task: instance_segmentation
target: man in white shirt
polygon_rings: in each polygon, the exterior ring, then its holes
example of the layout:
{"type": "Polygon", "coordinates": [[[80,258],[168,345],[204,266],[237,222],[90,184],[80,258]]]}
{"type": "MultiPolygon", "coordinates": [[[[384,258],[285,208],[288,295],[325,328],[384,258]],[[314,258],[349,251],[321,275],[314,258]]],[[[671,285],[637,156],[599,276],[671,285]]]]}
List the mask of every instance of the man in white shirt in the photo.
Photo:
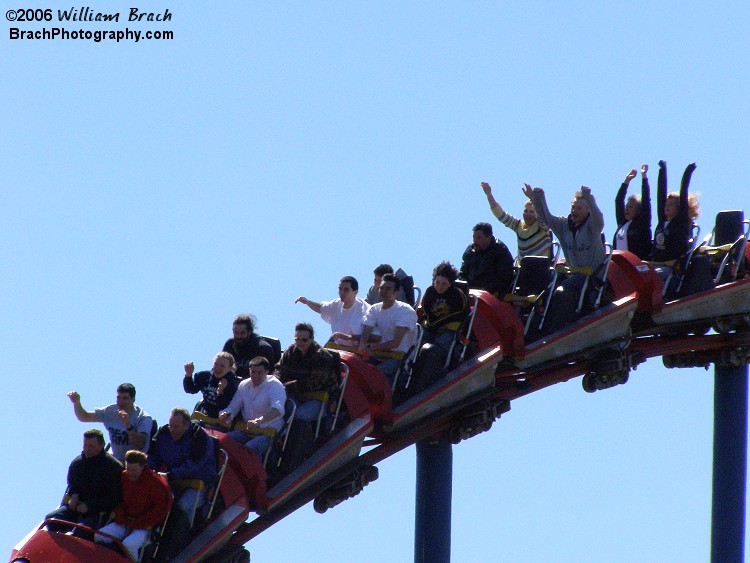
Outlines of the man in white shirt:
{"type": "Polygon", "coordinates": [[[383,274],[379,289],[379,294],[382,301],[372,306],[364,317],[362,334],[359,341],[359,352],[365,356],[370,355],[370,361],[392,381],[398,369],[399,364],[404,355],[415,342],[417,333],[417,315],[413,308],[406,303],[396,300],[396,296],[400,286],[400,280],[393,274],[383,274]],[[380,334],[380,341],[371,343],[370,336],[376,328],[380,334]]]}
{"type": "Polygon", "coordinates": [[[249,369],[250,377],[241,382],[232,400],[226,410],[220,413],[219,418],[223,424],[229,426],[234,418],[239,414],[246,423],[249,432],[242,430],[232,430],[228,435],[262,458],[272,441],[272,437],[264,434],[253,434],[252,429],[272,429],[278,431],[282,428],[285,409],[286,393],[283,384],[274,376],[269,374],[271,366],[267,358],[259,356],[252,359],[249,363],[249,369]]]}
{"type": "Polygon", "coordinates": [[[370,306],[361,299],[357,298],[358,288],[358,281],[352,276],[346,276],[340,279],[338,288],[339,298],[333,301],[314,302],[303,296],[298,297],[294,303],[301,302],[320,315],[323,320],[331,325],[332,333],[331,339],[340,346],[357,346],[362,329],[362,322],[370,306]]]}

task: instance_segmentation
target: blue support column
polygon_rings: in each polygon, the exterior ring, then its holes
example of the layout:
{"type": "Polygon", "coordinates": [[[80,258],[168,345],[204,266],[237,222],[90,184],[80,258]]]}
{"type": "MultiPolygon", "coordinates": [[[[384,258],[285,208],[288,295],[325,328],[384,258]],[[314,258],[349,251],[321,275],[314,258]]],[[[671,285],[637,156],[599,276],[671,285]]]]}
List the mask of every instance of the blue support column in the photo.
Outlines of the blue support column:
{"type": "Polygon", "coordinates": [[[434,441],[426,440],[417,443],[416,497],[415,522],[415,544],[414,559],[415,563],[450,563],[452,481],[452,444],[448,439],[434,441]]]}
{"type": "Polygon", "coordinates": [[[714,563],[733,562],[740,562],[744,560],[745,509],[746,489],[748,389],[748,366],[731,367],[715,364],[715,371],[712,507],[711,560],[714,563]]]}

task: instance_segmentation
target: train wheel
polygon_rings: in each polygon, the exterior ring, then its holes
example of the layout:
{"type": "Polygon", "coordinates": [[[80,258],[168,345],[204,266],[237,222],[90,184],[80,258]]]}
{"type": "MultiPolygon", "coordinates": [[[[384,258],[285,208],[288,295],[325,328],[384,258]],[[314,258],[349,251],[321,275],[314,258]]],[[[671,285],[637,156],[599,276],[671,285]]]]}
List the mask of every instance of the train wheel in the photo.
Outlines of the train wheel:
{"type": "Polygon", "coordinates": [[[316,513],[322,514],[326,512],[329,507],[327,500],[324,496],[314,498],[313,507],[316,513]]]}
{"type": "Polygon", "coordinates": [[[596,378],[596,374],[590,373],[584,375],[582,381],[582,386],[585,392],[590,393],[594,393],[597,389],[596,382],[597,384],[596,378]]]}

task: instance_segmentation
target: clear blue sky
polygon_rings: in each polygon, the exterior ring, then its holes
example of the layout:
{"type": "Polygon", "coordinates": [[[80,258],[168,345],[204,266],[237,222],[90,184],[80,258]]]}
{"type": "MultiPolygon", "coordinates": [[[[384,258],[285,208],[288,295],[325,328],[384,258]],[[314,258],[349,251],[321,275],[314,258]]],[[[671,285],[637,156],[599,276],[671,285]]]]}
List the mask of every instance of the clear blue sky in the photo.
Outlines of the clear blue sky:
{"type": "MultiPolygon", "coordinates": [[[[10,23],[4,20],[0,36],[3,112],[0,246],[0,351],[6,383],[0,542],[6,552],[61,499],[68,462],[79,453],[85,425],[76,421],[65,392],[77,388],[87,409],[113,402],[117,384],[129,380],[137,386],[137,403],[164,423],[170,408],[195,404],[181,389],[182,365],[191,360],[204,370],[230,333],[232,316],[245,311],[258,316],[260,332],[290,342],[295,321],[312,321],[324,340],[328,326],[294,298],[333,299],[340,276],[355,275],[366,290],[374,266],[384,261],[406,268],[424,288],[434,265],[446,258],[458,262],[476,221],[494,221],[478,183],[488,180],[506,209],[521,213],[523,181],[546,188],[552,212],[565,213],[574,190],[588,184],[605,212],[607,236],[614,232],[613,196],[628,170],[667,159],[674,187],[688,162],[698,163],[692,186],[701,195],[703,233],[710,230],[717,210],[747,206],[749,5],[743,3],[438,2],[312,3],[223,1],[149,4],[148,9],[173,12],[170,24],[80,24],[83,29],[172,29],[175,40],[111,44],[78,41],[8,41],[10,23]]],[[[713,371],[664,369],[657,358],[639,367],[627,385],[588,396],[577,379],[519,400],[490,432],[454,447],[453,561],[705,561],[709,557],[713,371]]],[[[410,561],[413,553],[415,454],[411,448],[380,465],[380,480],[321,517],[307,506],[248,544],[254,561],[410,561]]],[[[119,1],[90,3],[93,9],[126,14],[132,4],[119,1]]],[[[496,233],[513,248],[514,236],[497,223],[496,233]]],[[[55,0],[44,6],[70,9],[55,0]]]]}

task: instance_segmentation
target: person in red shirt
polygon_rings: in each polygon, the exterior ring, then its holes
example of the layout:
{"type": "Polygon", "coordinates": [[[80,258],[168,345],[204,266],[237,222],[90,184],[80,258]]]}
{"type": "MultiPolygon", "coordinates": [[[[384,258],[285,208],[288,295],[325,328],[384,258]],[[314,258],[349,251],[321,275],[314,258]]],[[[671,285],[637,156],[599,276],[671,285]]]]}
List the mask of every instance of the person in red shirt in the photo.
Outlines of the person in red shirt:
{"type": "Polygon", "coordinates": [[[138,561],[138,550],[147,538],[151,527],[165,520],[171,508],[173,497],[169,486],[164,478],[150,469],[146,464],[147,455],[137,450],[129,450],[125,455],[126,468],[121,475],[123,501],[114,508],[114,521],[103,527],[95,537],[97,543],[113,543],[111,538],[100,534],[103,533],[121,540],[133,561],[138,561]]]}

